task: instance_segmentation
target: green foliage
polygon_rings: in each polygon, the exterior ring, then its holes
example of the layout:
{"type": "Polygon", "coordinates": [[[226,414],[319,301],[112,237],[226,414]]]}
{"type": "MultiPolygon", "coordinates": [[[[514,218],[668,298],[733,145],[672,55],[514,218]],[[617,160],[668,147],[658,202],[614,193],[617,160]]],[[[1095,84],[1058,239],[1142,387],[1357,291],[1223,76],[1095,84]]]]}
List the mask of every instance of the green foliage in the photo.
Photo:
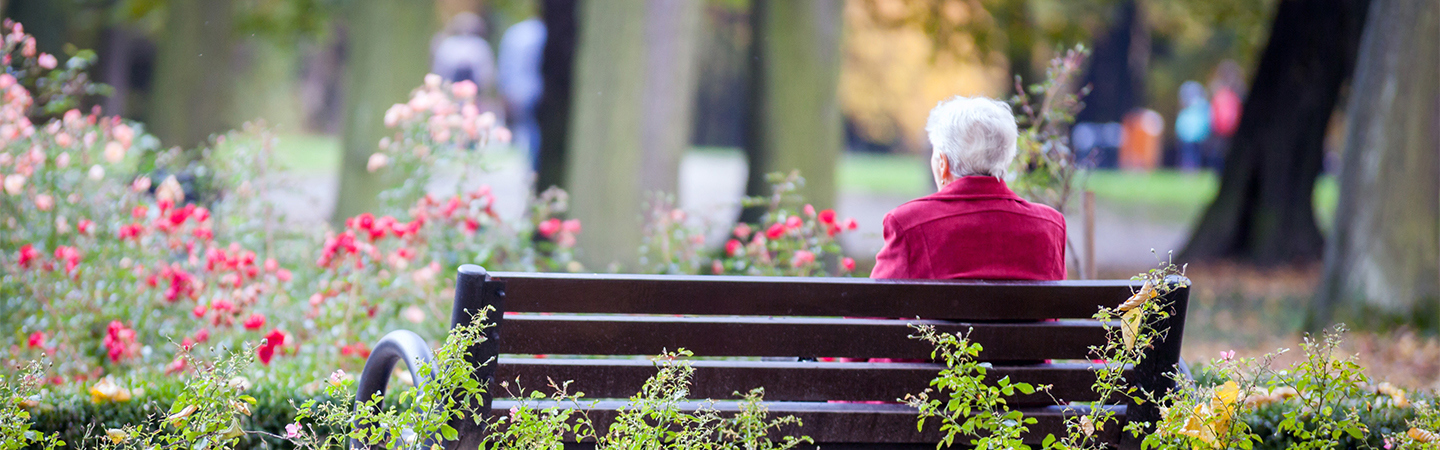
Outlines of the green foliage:
{"type": "Polygon", "coordinates": [[[657,371],[618,413],[608,429],[598,431],[582,404],[583,393],[569,394],[567,384],[550,383],[554,393],[548,397],[554,404],[545,408],[530,402],[544,400],[547,396],[537,391],[517,396],[528,399],[492,423],[492,432],[485,441],[501,448],[558,449],[569,439],[594,441],[598,450],[645,449],[784,450],[814,441],[807,437],[786,436],[778,442],[770,438],[770,432],[788,426],[802,426],[800,420],[790,415],[770,420],[763,404],[763,387],[742,395],[741,411],[728,417],[705,402],[697,407],[686,406],[695,369],[684,359],[694,355],[683,348],[657,356],[654,360],[657,371]]]}
{"type": "Polygon", "coordinates": [[[1049,61],[1044,81],[1025,87],[1018,75],[1015,80],[1016,93],[1010,101],[1017,109],[1016,120],[1020,127],[1017,139],[1017,154],[1011,169],[1015,178],[1009,183],[1012,188],[1026,198],[1052,207],[1064,213],[1076,188],[1082,188],[1082,163],[1069,146],[1069,131],[1077,113],[1085,106],[1080,100],[1089,92],[1089,87],[1075,88],[1080,72],[1090,52],[1082,44],[1049,61]]]}
{"type": "Polygon", "coordinates": [[[18,380],[7,378],[5,374],[0,373],[0,450],[16,450],[36,445],[47,450],[65,446],[64,441],[57,434],[44,432],[32,427],[32,418],[30,410],[39,405],[39,386],[43,384],[39,363],[32,363],[19,376],[18,380]]]}
{"type": "MultiPolygon", "coordinates": [[[[306,431],[287,433],[300,447],[321,449],[328,448],[349,448],[352,441],[366,446],[381,446],[391,449],[408,448],[419,442],[455,439],[457,431],[451,424],[459,420],[471,420],[478,424],[484,419],[478,414],[487,387],[473,375],[476,368],[465,359],[470,347],[485,341],[484,329],[490,327],[481,320],[489,313],[489,309],[474,314],[475,322],[454,327],[438,350],[432,363],[422,365],[418,371],[419,385],[414,389],[401,391],[392,405],[385,407],[383,398],[378,396],[364,401],[352,409],[350,405],[308,401],[298,408],[297,421],[311,419],[326,428],[351,430],[345,433],[321,434],[312,426],[306,431]]],[[[340,371],[330,377],[326,394],[335,397],[353,396],[353,383],[340,371]]]]}
{"type": "Polygon", "coordinates": [[[1012,383],[1007,376],[996,381],[991,386],[986,379],[989,364],[974,361],[982,349],[982,345],[968,341],[968,335],[938,333],[929,325],[914,326],[919,334],[912,337],[934,345],[931,357],[943,361],[945,367],[931,383],[932,389],[906,396],[905,402],[919,411],[917,428],[923,429],[926,419],[937,418],[941,421],[940,430],[946,434],[937,447],[953,445],[957,437],[969,437],[967,444],[979,449],[1003,449],[1030,448],[1021,440],[1028,426],[1036,423],[1036,419],[1024,417],[1023,413],[1009,409],[1006,399],[1019,393],[1030,394],[1037,390],[1034,386],[1024,383],[1012,383]]]}

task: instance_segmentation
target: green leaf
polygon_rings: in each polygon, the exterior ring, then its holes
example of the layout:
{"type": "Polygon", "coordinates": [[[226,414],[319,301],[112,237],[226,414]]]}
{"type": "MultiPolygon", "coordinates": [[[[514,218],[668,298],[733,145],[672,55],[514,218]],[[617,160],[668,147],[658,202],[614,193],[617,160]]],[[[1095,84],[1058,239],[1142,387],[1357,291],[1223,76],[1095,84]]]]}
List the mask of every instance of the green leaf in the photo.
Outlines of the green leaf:
{"type": "Polygon", "coordinates": [[[441,433],[444,438],[448,440],[454,440],[458,439],[458,432],[452,427],[447,424],[442,424],[440,428],[441,433]]]}

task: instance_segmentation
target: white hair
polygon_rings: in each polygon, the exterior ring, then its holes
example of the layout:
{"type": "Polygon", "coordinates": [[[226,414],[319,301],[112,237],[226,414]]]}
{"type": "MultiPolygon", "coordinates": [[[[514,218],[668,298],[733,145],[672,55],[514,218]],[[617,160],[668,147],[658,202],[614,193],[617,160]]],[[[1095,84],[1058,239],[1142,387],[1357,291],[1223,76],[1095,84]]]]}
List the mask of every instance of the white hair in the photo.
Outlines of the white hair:
{"type": "Polygon", "coordinates": [[[934,151],[947,158],[951,172],[956,178],[970,175],[986,175],[1002,177],[1016,155],[1018,128],[1009,103],[983,97],[967,97],[957,96],[941,102],[931,111],[926,126],[926,132],[934,151]]]}

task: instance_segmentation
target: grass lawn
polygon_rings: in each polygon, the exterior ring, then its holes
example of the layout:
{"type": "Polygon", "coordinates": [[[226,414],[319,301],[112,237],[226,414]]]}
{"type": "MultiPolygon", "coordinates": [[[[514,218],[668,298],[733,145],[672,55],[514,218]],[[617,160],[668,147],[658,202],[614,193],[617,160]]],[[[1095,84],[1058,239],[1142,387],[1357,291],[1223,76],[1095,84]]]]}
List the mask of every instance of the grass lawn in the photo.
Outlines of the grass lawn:
{"type": "Polygon", "coordinates": [[[278,137],[278,141],[275,148],[276,158],[282,167],[294,172],[308,174],[331,172],[335,172],[339,166],[341,155],[341,142],[338,136],[313,134],[283,134],[278,137]]]}
{"type": "Polygon", "coordinates": [[[925,195],[933,191],[933,181],[929,173],[928,159],[919,155],[846,152],[843,156],[837,174],[837,183],[842,193],[890,194],[907,197],[917,197],[925,195]]]}

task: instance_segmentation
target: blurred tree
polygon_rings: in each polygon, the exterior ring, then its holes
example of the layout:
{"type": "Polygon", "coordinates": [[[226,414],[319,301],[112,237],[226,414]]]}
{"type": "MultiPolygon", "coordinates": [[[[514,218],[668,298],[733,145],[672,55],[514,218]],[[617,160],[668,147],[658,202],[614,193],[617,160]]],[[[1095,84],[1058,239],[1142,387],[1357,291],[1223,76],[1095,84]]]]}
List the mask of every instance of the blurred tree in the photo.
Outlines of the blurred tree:
{"type": "Polygon", "coordinates": [[[210,135],[231,127],[229,106],[234,94],[233,72],[235,3],[231,0],[211,0],[207,1],[170,1],[165,12],[164,28],[159,41],[154,85],[160,88],[152,90],[152,98],[147,119],[150,131],[156,135],[164,145],[190,147],[204,143],[210,135]]]}
{"type": "MultiPolygon", "coordinates": [[[[820,0],[756,0],[752,5],[751,19],[753,33],[750,84],[751,99],[746,153],[749,159],[746,195],[765,196],[772,192],[764,176],[771,172],[787,172],[798,169],[807,182],[798,192],[818,209],[834,208],[836,195],[835,179],[839,156],[843,146],[843,133],[838,93],[843,2],[820,0]]],[[[742,214],[742,221],[755,222],[763,211],[759,208],[746,208],[742,214]]]]}
{"type": "Polygon", "coordinates": [[[1085,105],[1076,117],[1077,122],[1120,122],[1127,113],[1145,102],[1145,81],[1151,52],[1150,29],[1146,21],[1143,3],[1137,0],[1125,0],[1118,5],[1115,19],[1107,32],[1095,40],[1091,57],[1081,85],[1091,87],[1091,91],[1084,97],[1085,105]]]}
{"type": "Polygon", "coordinates": [[[740,148],[744,146],[746,110],[749,95],[747,81],[751,40],[748,2],[711,0],[705,3],[699,43],[701,56],[698,79],[693,142],[696,146],[727,147],[740,148]]]}
{"type": "Polygon", "coordinates": [[[1270,38],[1260,58],[1225,165],[1218,195],[1206,210],[1180,257],[1185,261],[1198,261],[1225,258],[1265,265],[1317,261],[1323,251],[1323,240],[1315,221],[1312,198],[1315,182],[1321,170],[1324,136],[1341,93],[1341,87],[1351,74],[1369,0],[1293,0],[1280,2],[1271,29],[1270,38]]]}
{"type": "MultiPolygon", "coordinates": [[[[987,62],[992,52],[998,53],[1010,67],[1010,73],[1028,81],[1040,79],[1035,67],[1042,66],[1061,48],[1077,42],[1088,41],[1090,36],[1105,23],[1112,0],[859,0],[860,6],[882,26],[920,29],[931,39],[934,54],[950,53],[958,58],[969,58],[978,52],[987,62]]],[[[1009,90],[1014,87],[1007,80],[1001,88],[1009,90]]]]}
{"type": "Polygon", "coordinates": [[[536,191],[541,192],[551,186],[566,187],[567,150],[569,145],[574,63],[579,34],[577,0],[544,0],[541,6],[541,15],[548,31],[542,57],[543,94],[536,110],[537,121],[541,130],[539,165],[537,172],[536,191]]]}
{"type": "Polygon", "coordinates": [[[420,85],[430,66],[429,42],[432,34],[438,29],[432,0],[367,0],[349,2],[344,9],[344,28],[349,44],[344,76],[345,90],[345,113],[342,157],[337,202],[332,221],[337,224],[354,215],[376,209],[378,203],[377,194],[384,189],[386,180],[367,171],[366,166],[369,156],[376,152],[379,140],[389,132],[383,123],[384,111],[394,103],[406,101],[411,90],[420,85]]]}
{"type": "Polygon", "coordinates": [[[61,55],[63,46],[70,41],[70,18],[77,6],[74,2],[53,0],[13,0],[9,1],[0,1],[0,10],[4,10],[4,16],[23,24],[26,32],[36,37],[36,47],[38,51],[57,55],[61,55]]]}
{"type": "Polygon", "coordinates": [[[587,252],[577,257],[593,269],[613,263],[632,264],[642,239],[641,219],[647,192],[676,192],[680,156],[689,147],[695,84],[695,50],[701,3],[690,0],[614,0],[601,3],[593,1],[579,4],[580,38],[576,56],[573,105],[566,173],[572,215],[582,221],[586,231],[579,236],[579,246],[587,252]]]}
{"type": "MultiPolygon", "coordinates": [[[[844,9],[845,38],[839,84],[841,107],[855,134],[865,141],[915,151],[929,148],[924,128],[930,110],[940,101],[956,95],[1003,95],[1010,80],[1003,58],[979,49],[970,36],[956,36],[947,48],[937,49],[935,39],[918,23],[902,20],[910,11],[890,8],[880,8],[870,2],[847,2],[844,9]]],[[[918,163],[916,176],[925,176],[918,163]]]]}
{"type": "Polygon", "coordinates": [[[1358,319],[1371,321],[1398,318],[1432,329],[1440,327],[1440,208],[1440,75],[1440,3],[1432,0],[1373,0],[1360,49],[1348,107],[1347,137],[1339,180],[1340,190],[1334,232],[1326,248],[1324,281],[1317,298],[1315,329],[1327,324],[1335,311],[1378,315],[1358,319]]]}

